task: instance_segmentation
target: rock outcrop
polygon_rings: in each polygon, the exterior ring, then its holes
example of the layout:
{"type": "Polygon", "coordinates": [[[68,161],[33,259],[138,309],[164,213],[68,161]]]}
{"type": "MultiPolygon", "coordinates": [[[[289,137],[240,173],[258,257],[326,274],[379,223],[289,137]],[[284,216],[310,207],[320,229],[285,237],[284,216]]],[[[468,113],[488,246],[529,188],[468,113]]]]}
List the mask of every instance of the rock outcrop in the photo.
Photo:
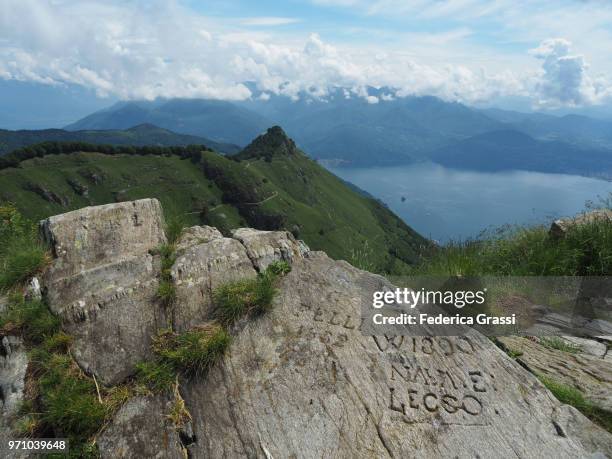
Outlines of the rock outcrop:
{"type": "Polygon", "coordinates": [[[551,225],[549,232],[552,237],[559,238],[563,238],[569,230],[573,227],[594,222],[600,220],[612,221],[612,210],[606,209],[598,209],[580,215],[574,218],[560,219],[554,221],[551,225]]]}
{"type": "Polygon", "coordinates": [[[168,321],[164,308],[155,300],[159,271],[159,258],[149,253],[166,241],[163,228],[163,214],[158,200],[147,199],[137,201],[86,208],[47,219],[41,223],[43,234],[52,248],[55,258],[44,279],[47,300],[52,311],[62,317],[67,332],[74,336],[74,356],[80,366],[107,384],[118,383],[133,373],[134,365],[150,355],[151,338],[159,328],[167,327],[168,321]]]}
{"type": "Polygon", "coordinates": [[[44,280],[46,296],[53,310],[63,318],[68,332],[76,336],[73,353],[80,366],[106,384],[114,384],[132,375],[134,363],[147,357],[155,329],[171,325],[179,332],[211,318],[213,289],[225,282],[253,277],[275,259],[290,262],[293,270],[280,280],[272,311],[259,317],[240,321],[230,330],[234,336],[229,352],[204,376],[181,378],[178,393],[190,414],[188,439],[167,422],[170,400],[162,396],[136,397],[127,402],[97,439],[103,457],[215,458],[220,457],[302,458],[327,457],[349,458],[396,457],[548,457],[571,458],[612,456],[612,436],[575,411],[557,401],[538,379],[475,330],[462,337],[370,336],[362,331],[362,296],[373,286],[389,285],[386,280],[316,252],[307,251],[287,233],[240,229],[227,239],[211,228],[190,228],[177,243],[176,260],[170,272],[178,297],[170,314],[154,299],[160,262],[149,252],[165,240],[160,205],[153,199],[85,209],[49,219],[42,225],[57,257],[44,280]]]}
{"type": "Polygon", "coordinates": [[[555,381],[580,390],[588,400],[603,409],[612,412],[612,362],[605,358],[607,354],[606,345],[592,340],[571,338],[543,338],[543,344],[526,338],[518,337],[502,337],[498,339],[509,349],[518,355],[517,360],[534,373],[549,377],[555,381]],[[568,346],[576,346],[571,354],[545,345],[547,339],[567,341],[568,346]],[[584,345],[585,352],[581,352],[584,345]],[[591,354],[598,352],[598,356],[591,354]],[[597,345],[601,345],[603,349],[597,345]]]}

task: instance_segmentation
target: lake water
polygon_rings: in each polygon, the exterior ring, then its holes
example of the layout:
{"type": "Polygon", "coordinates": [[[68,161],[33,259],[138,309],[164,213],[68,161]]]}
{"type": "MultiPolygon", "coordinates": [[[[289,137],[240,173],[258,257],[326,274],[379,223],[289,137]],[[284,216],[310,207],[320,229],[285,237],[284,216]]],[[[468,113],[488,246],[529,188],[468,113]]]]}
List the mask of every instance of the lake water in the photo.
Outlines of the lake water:
{"type": "Polygon", "coordinates": [[[384,202],[409,225],[423,235],[443,243],[449,240],[462,240],[477,236],[484,230],[496,228],[506,224],[520,224],[549,223],[554,218],[573,215],[585,209],[585,201],[598,201],[598,196],[605,197],[612,191],[612,183],[578,176],[519,171],[488,173],[448,169],[435,164],[427,163],[400,167],[351,168],[329,168],[333,173],[363,189],[384,202]]]}

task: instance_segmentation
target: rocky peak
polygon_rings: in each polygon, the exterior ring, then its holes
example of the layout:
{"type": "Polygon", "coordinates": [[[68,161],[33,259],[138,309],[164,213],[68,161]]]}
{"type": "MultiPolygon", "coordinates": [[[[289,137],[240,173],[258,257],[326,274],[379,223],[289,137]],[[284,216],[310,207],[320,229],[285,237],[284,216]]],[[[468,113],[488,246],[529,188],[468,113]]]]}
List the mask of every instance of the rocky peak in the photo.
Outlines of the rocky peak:
{"type": "Polygon", "coordinates": [[[271,158],[272,156],[293,155],[298,152],[295,142],[287,136],[283,129],[279,126],[273,126],[267,130],[267,132],[259,136],[248,145],[238,156],[241,159],[266,157],[264,158],[271,158]]]}
{"type": "MultiPolygon", "coordinates": [[[[188,330],[210,319],[215,288],[228,282],[253,278],[275,259],[291,263],[291,272],[280,279],[270,312],[232,327],[233,341],[228,351],[206,374],[179,380],[174,394],[135,395],[125,403],[96,437],[102,458],[185,457],[297,457],[599,457],[612,454],[612,437],[571,407],[559,403],[535,377],[475,330],[462,337],[371,336],[361,330],[361,298],[373,288],[393,287],[385,279],[305,248],[288,233],[237,229],[229,239],[210,227],[194,227],[183,232],[169,276],[176,289],[176,300],[170,310],[160,303],[155,294],[162,266],[153,246],[165,241],[161,206],[153,199],[84,209],[49,219],[42,225],[56,257],[43,282],[50,308],[63,318],[65,330],[75,338],[71,353],[82,369],[103,385],[112,386],[130,379],[137,363],[149,358],[152,338],[159,329],[188,330]],[[175,400],[179,400],[189,420],[177,430],[167,422],[175,400]]],[[[10,371],[14,379],[24,378],[19,371],[10,371]]]]}

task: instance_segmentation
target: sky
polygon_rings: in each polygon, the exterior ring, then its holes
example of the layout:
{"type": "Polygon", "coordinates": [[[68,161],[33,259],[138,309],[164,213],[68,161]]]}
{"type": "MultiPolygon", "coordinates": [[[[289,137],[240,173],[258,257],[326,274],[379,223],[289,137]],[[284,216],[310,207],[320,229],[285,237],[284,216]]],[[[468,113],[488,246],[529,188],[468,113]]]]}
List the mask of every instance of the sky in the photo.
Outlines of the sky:
{"type": "Polygon", "coordinates": [[[534,110],[612,106],[612,3],[608,0],[289,0],[136,1],[124,0],[1,0],[0,5],[0,83],[16,82],[53,88],[82,88],[101,100],[154,99],[158,97],[191,97],[236,100],[280,94],[297,99],[305,93],[323,100],[332,88],[345,87],[352,96],[365,98],[371,103],[383,103],[382,98],[368,94],[368,87],[390,87],[387,99],[409,95],[431,95],[472,105],[520,106],[534,110]],[[254,82],[259,91],[255,95],[244,82],[254,82]]]}

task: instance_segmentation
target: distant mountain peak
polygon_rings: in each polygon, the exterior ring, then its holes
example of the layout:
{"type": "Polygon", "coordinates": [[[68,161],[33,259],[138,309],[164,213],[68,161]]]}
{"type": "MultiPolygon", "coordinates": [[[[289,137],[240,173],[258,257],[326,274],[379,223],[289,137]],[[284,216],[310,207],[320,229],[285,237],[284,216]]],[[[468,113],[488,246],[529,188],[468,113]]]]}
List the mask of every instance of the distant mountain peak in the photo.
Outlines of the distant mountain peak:
{"type": "Polygon", "coordinates": [[[288,136],[280,126],[277,125],[267,129],[266,133],[260,135],[249,144],[239,155],[240,159],[265,157],[293,155],[298,152],[295,142],[288,136]]]}

